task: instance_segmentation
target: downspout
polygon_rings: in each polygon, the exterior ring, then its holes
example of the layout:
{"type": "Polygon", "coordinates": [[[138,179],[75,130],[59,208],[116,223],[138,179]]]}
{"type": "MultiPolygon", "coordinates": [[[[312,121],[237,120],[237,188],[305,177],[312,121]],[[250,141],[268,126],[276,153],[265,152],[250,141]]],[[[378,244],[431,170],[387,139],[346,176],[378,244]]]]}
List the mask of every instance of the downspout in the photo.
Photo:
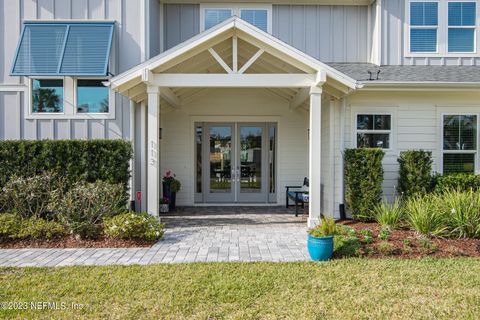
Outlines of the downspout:
{"type": "Polygon", "coordinates": [[[133,151],[132,155],[132,159],[130,161],[130,170],[131,174],[130,181],[130,211],[136,211],[135,187],[135,103],[132,101],[130,101],[130,136],[131,146],[133,151]]]}
{"type": "Polygon", "coordinates": [[[344,177],[345,179],[344,170],[344,166],[345,134],[345,121],[347,101],[346,102],[347,97],[343,97],[341,100],[340,121],[340,151],[341,155],[340,160],[340,168],[341,166],[340,175],[340,184],[341,196],[339,208],[340,216],[341,221],[346,219],[345,200],[345,188],[344,177]]]}

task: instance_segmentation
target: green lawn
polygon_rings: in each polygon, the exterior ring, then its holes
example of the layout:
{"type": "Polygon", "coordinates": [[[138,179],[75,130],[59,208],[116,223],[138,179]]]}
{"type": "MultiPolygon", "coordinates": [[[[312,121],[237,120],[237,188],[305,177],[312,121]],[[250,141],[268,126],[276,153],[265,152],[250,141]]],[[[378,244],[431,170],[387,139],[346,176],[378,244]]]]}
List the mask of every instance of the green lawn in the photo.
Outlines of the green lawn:
{"type": "Polygon", "coordinates": [[[397,319],[457,319],[461,318],[476,319],[480,313],[480,259],[451,259],[401,260],[378,260],[356,259],[340,260],[324,263],[235,263],[97,267],[33,268],[18,269],[12,268],[0,268],[0,302],[10,301],[14,302],[49,301],[91,305],[81,310],[37,311],[0,311],[0,316],[7,318],[34,318],[42,317],[65,318],[79,317],[100,318],[141,318],[208,319],[237,318],[273,319],[280,318],[303,319],[392,318],[397,319]]]}

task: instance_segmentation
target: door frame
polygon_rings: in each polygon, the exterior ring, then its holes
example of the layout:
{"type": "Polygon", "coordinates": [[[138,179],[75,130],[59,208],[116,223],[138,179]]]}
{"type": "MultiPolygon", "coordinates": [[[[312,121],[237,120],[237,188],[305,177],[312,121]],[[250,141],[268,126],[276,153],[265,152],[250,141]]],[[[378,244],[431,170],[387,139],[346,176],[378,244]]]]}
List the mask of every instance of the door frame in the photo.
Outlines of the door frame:
{"type": "Polygon", "coordinates": [[[192,184],[194,196],[194,204],[198,205],[205,204],[260,204],[274,204],[278,203],[277,195],[278,193],[278,174],[280,166],[278,157],[279,147],[279,119],[264,119],[264,121],[256,121],[252,119],[233,119],[229,117],[224,121],[217,119],[213,121],[204,117],[193,117],[191,122],[192,134],[191,145],[192,151],[192,175],[193,179],[192,184]],[[209,168],[210,164],[209,155],[209,147],[204,146],[209,143],[209,127],[214,126],[228,126],[233,125],[232,144],[233,144],[232,153],[235,161],[240,161],[240,147],[236,140],[239,136],[239,130],[240,126],[261,126],[263,129],[262,140],[262,169],[264,177],[262,177],[262,188],[261,199],[240,199],[236,184],[237,183],[233,183],[233,192],[234,198],[230,201],[223,201],[220,199],[209,199],[208,195],[209,193],[209,168]],[[202,127],[201,141],[202,145],[201,166],[201,192],[197,192],[197,139],[197,128],[202,127]],[[274,169],[273,178],[274,184],[273,193],[270,189],[270,156],[274,158],[274,169]],[[270,129],[274,127],[274,145],[273,154],[270,155],[270,129]]]}

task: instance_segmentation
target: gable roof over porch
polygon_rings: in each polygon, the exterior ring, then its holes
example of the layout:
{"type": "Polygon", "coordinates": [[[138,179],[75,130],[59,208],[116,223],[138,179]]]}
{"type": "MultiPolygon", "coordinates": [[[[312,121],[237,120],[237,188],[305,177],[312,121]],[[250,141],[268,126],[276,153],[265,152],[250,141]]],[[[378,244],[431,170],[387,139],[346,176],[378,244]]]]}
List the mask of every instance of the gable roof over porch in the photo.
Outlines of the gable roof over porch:
{"type": "Polygon", "coordinates": [[[135,102],[140,102],[146,99],[147,84],[160,87],[162,98],[170,105],[176,107],[183,100],[206,88],[239,87],[264,88],[290,101],[291,107],[298,107],[308,98],[308,90],[311,86],[324,85],[324,89],[333,96],[340,97],[357,88],[357,81],[335,69],[298,50],[235,16],[224,22],[129,70],[111,79],[108,84],[112,89],[128,97],[135,102]]]}

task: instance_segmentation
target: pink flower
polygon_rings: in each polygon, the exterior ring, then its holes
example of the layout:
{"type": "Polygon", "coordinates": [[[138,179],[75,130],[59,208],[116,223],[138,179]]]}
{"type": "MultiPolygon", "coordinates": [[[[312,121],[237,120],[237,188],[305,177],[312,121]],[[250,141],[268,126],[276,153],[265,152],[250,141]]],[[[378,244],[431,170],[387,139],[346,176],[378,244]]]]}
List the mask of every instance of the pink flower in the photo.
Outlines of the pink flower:
{"type": "Polygon", "coordinates": [[[169,170],[168,169],[165,173],[164,178],[171,178],[175,177],[175,173],[174,175],[173,171],[169,170]]]}

